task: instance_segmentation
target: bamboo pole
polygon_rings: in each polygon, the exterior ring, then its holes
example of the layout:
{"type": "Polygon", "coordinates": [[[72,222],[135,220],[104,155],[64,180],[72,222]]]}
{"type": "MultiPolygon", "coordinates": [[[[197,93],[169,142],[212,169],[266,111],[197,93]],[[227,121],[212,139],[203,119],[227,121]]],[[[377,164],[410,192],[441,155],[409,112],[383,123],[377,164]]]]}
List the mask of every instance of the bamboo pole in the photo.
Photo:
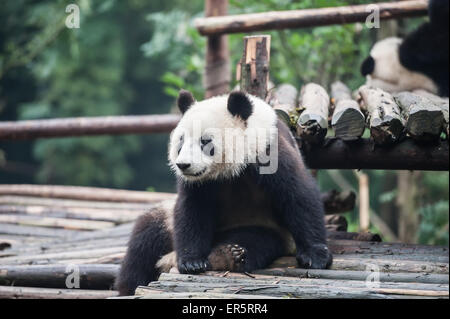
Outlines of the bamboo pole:
{"type": "MultiPolygon", "coordinates": [[[[373,13],[373,9],[367,5],[361,5],[347,6],[313,9],[309,9],[285,11],[277,11],[236,15],[210,18],[200,18],[195,21],[195,26],[202,35],[207,36],[220,34],[241,33],[245,33],[258,31],[275,30],[309,27],[360,22],[366,22],[367,18],[373,13]]],[[[408,1],[376,3],[376,7],[379,11],[379,16],[381,20],[396,19],[407,17],[423,16],[427,14],[428,5],[428,1],[424,0],[412,0],[408,1]]]]}

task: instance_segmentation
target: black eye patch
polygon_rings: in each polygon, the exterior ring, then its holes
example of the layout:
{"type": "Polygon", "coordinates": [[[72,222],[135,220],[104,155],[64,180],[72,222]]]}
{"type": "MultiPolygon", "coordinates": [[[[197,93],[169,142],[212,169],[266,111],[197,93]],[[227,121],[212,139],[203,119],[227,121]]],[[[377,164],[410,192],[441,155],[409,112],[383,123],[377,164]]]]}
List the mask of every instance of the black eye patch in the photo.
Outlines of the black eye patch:
{"type": "Polygon", "coordinates": [[[202,137],[200,140],[201,145],[201,149],[206,155],[210,156],[214,156],[214,146],[212,142],[212,138],[208,137],[202,137]]]}

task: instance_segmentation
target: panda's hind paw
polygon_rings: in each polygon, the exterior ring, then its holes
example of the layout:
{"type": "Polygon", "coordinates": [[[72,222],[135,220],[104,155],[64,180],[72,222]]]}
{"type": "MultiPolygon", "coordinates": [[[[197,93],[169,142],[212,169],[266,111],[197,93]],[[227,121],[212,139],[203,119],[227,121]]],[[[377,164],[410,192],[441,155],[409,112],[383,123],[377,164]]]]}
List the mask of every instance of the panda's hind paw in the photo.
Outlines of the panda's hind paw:
{"type": "Polygon", "coordinates": [[[246,249],[236,244],[234,245],[227,245],[227,249],[230,251],[232,258],[234,261],[234,266],[232,270],[239,271],[241,271],[241,269],[246,259],[246,253],[247,255],[246,249]]]}

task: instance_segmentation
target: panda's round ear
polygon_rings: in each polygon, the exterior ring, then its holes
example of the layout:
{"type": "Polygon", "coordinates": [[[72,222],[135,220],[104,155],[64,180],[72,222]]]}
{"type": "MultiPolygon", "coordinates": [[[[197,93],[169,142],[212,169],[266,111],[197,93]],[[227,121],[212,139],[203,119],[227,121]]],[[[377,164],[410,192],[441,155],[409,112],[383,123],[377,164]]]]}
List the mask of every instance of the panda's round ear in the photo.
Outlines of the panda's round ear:
{"type": "Polygon", "coordinates": [[[244,120],[247,120],[253,112],[253,105],[248,96],[244,92],[236,91],[229,94],[227,105],[228,110],[233,116],[237,116],[244,120]]]}
{"type": "Polygon", "coordinates": [[[191,92],[182,89],[181,91],[180,89],[179,95],[177,99],[177,105],[183,115],[195,102],[195,99],[192,94],[191,92]]]}

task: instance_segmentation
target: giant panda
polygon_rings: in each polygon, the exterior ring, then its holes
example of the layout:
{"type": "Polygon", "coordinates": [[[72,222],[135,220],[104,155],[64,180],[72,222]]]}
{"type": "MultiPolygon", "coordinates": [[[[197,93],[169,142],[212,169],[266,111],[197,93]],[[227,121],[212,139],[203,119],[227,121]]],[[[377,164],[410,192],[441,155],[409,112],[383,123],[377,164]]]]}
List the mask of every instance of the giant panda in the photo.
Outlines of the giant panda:
{"type": "Polygon", "coordinates": [[[416,30],[409,34],[403,39],[393,37],[381,40],[374,45],[370,52],[370,56],[365,59],[361,66],[361,74],[367,77],[367,84],[392,93],[422,89],[441,96],[449,97],[449,0],[430,0],[429,5],[429,22],[424,23],[416,30]]]}
{"type": "Polygon", "coordinates": [[[317,184],[305,166],[295,141],[288,127],[278,119],[270,105],[258,98],[239,91],[197,102],[189,92],[181,90],[177,103],[182,115],[180,122],[170,135],[168,163],[177,176],[178,195],[174,207],[164,205],[140,217],[136,222],[115,286],[121,295],[132,294],[138,285],[145,285],[157,278],[160,272],[176,265],[180,273],[194,274],[210,270],[226,270],[238,272],[246,272],[265,267],[282,255],[295,254],[300,267],[322,269],[331,266],[332,256],[327,246],[323,206],[317,184]]]}

